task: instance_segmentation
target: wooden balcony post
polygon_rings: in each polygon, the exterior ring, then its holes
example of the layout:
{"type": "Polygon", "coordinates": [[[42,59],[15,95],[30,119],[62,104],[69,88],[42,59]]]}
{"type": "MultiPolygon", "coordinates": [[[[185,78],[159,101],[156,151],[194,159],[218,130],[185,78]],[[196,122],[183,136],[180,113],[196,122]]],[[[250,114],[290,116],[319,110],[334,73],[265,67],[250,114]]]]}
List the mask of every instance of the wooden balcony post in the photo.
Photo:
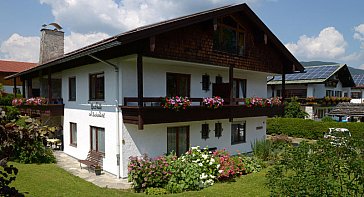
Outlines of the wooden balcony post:
{"type": "MultiPolygon", "coordinates": [[[[285,101],[286,94],[285,87],[285,77],[286,79],[285,72],[285,68],[283,68],[282,79],[282,90],[281,92],[282,96],[281,94],[282,98],[282,103],[286,102],[285,101]]],[[[285,115],[285,111],[283,107],[282,117],[283,116],[285,115]]]]}
{"type": "Polygon", "coordinates": [[[48,87],[48,104],[50,104],[52,99],[52,83],[51,76],[51,72],[49,72],[48,75],[48,79],[47,83],[48,87]]]}
{"type": "Polygon", "coordinates": [[[26,97],[25,90],[26,90],[25,87],[25,81],[26,80],[22,79],[22,97],[25,98],[26,97]]]}
{"type": "Polygon", "coordinates": [[[13,90],[14,96],[16,96],[17,90],[16,81],[16,77],[14,77],[13,80],[13,90]]]}
{"type": "Polygon", "coordinates": [[[141,54],[138,54],[137,57],[137,81],[138,97],[138,105],[139,107],[143,106],[143,58],[141,54]]]}
{"type": "MultiPolygon", "coordinates": [[[[231,65],[229,67],[229,87],[230,91],[229,96],[229,105],[232,105],[233,103],[233,83],[234,67],[235,66],[231,65]]],[[[230,115],[229,120],[231,123],[233,120],[232,115],[230,115]]]]}
{"type": "Polygon", "coordinates": [[[144,124],[143,119],[141,115],[140,108],[143,107],[143,58],[141,54],[138,54],[137,57],[137,80],[138,98],[138,108],[139,106],[138,113],[138,128],[139,130],[143,130],[143,126],[144,124]]]}
{"type": "Polygon", "coordinates": [[[32,92],[32,79],[28,79],[27,82],[28,95],[26,96],[29,98],[33,97],[32,92]]]}

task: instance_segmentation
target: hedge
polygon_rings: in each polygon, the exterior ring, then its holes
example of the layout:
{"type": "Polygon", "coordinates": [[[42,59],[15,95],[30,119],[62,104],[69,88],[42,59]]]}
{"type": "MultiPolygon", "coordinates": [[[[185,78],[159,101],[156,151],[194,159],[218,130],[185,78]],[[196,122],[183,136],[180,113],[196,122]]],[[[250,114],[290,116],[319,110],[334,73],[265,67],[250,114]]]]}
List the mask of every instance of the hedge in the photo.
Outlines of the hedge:
{"type": "Polygon", "coordinates": [[[267,134],[272,135],[284,134],[292,137],[296,137],[312,139],[318,139],[323,137],[323,133],[327,131],[329,127],[330,128],[345,128],[349,129],[353,137],[359,137],[364,139],[364,123],[360,122],[323,122],[306,119],[292,118],[269,118],[267,122],[267,134]]]}

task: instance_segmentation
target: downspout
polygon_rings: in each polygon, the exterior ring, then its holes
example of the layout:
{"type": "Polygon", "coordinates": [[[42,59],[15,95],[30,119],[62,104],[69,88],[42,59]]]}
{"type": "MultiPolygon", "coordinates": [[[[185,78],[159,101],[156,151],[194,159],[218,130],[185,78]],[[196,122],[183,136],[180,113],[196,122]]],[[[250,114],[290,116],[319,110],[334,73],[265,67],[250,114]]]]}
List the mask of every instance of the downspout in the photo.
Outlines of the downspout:
{"type": "Polygon", "coordinates": [[[111,66],[115,69],[116,79],[116,96],[115,100],[116,108],[116,120],[117,118],[116,125],[117,131],[116,144],[117,144],[116,148],[117,166],[117,179],[121,178],[120,177],[120,137],[120,130],[119,125],[120,127],[119,120],[119,112],[120,114],[119,105],[119,70],[118,66],[108,61],[104,60],[103,60],[92,55],[88,55],[88,56],[105,64],[111,66]]]}

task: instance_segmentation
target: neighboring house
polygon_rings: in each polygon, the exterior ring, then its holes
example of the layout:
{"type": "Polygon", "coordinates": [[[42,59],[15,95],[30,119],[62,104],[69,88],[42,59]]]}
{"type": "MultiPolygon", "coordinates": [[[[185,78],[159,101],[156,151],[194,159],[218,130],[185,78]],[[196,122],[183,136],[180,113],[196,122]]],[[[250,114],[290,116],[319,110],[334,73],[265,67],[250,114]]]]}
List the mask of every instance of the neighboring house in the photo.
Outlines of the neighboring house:
{"type": "MultiPolygon", "coordinates": [[[[285,97],[298,97],[304,109],[309,115],[309,119],[320,119],[326,115],[338,102],[349,101],[346,97],[350,97],[351,88],[355,86],[353,79],[346,64],[326,65],[305,67],[305,72],[299,73],[287,74],[285,78],[285,97]]],[[[282,96],[282,87],[281,89],[282,80],[281,76],[268,77],[268,90],[267,92],[268,96],[282,96]]]]}
{"type": "MultiPolygon", "coordinates": [[[[83,48],[42,63],[36,68],[11,76],[15,77],[20,76],[26,81],[26,87],[30,90],[39,89],[40,96],[51,98],[62,97],[64,105],[63,127],[64,131],[64,152],[78,159],[85,159],[89,149],[104,153],[103,169],[120,177],[126,177],[129,157],[145,154],[153,157],[174,151],[179,155],[185,152],[191,146],[225,149],[233,154],[237,151],[247,152],[251,151],[251,143],[260,139],[265,139],[267,116],[281,115],[282,107],[257,107],[248,108],[240,105],[243,97],[266,97],[267,93],[266,79],[268,75],[303,71],[303,67],[297,60],[246,4],[218,8],[138,28],[109,38],[83,48]],[[161,107],[161,96],[191,96],[192,106],[184,110],[175,111],[161,107]],[[224,107],[217,109],[210,109],[200,104],[203,97],[221,96],[226,100],[224,107]]],[[[59,31],[43,30],[43,36],[59,31]]],[[[39,110],[58,105],[42,105],[39,110]]],[[[27,97],[34,95],[32,91],[28,91],[27,97]]]]}
{"type": "MultiPolygon", "coordinates": [[[[4,92],[7,93],[14,93],[14,80],[5,80],[5,77],[19,72],[27,70],[36,66],[37,65],[36,63],[24,62],[13,61],[5,60],[0,60],[0,82],[3,86],[4,92]]],[[[15,92],[18,94],[22,94],[22,82],[21,82],[19,77],[18,76],[15,80],[16,80],[15,86],[16,86],[15,92]]]]}
{"type": "Polygon", "coordinates": [[[355,83],[355,87],[352,87],[351,92],[351,99],[352,97],[351,103],[363,103],[364,99],[363,101],[364,84],[364,74],[355,74],[357,75],[352,75],[353,79],[355,83]]]}

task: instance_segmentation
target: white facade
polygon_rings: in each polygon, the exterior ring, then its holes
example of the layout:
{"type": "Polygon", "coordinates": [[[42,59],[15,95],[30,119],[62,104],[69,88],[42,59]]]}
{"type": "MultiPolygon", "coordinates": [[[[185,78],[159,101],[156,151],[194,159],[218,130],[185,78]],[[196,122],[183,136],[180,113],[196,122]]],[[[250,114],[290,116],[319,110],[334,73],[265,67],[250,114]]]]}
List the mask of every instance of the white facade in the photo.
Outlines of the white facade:
{"type": "MultiPolygon", "coordinates": [[[[167,127],[189,126],[189,146],[225,148],[233,154],[237,152],[251,152],[251,143],[258,139],[264,139],[266,134],[266,116],[235,119],[231,122],[227,119],[160,124],[144,125],[144,130],[138,130],[138,125],[123,123],[122,113],[119,111],[119,122],[117,121],[116,104],[118,99],[121,106],[124,97],[137,97],[136,64],[136,55],[126,57],[114,59],[109,61],[119,66],[119,98],[116,94],[117,82],[115,68],[102,63],[98,63],[65,70],[61,72],[62,84],[62,93],[64,104],[64,152],[78,159],[85,159],[90,148],[90,126],[105,128],[105,156],[103,164],[104,170],[114,174],[118,174],[117,155],[120,151],[120,177],[127,177],[127,165],[130,156],[138,156],[146,154],[153,157],[167,153],[167,127]],[[91,110],[91,105],[94,101],[89,101],[89,74],[104,72],[105,80],[105,101],[99,101],[103,109],[91,110]],[[246,143],[231,145],[231,124],[246,122],[246,143]],[[76,77],[76,101],[68,101],[68,81],[70,77],[76,77]],[[77,123],[77,147],[70,144],[70,123],[77,123]],[[210,131],[208,139],[201,139],[201,124],[209,124],[210,131]],[[215,122],[221,122],[223,130],[221,138],[215,137],[214,130],[215,122]]],[[[143,58],[144,97],[166,97],[166,73],[182,73],[191,75],[190,98],[212,97],[212,90],[204,91],[201,87],[201,75],[206,74],[210,75],[213,84],[216,76],[222,76],[224,82],[228,82],[228,68],[216,67],[214,66],[148,58],[143,58]]],[[[266,77],[268,73],[257,72],[235,69],[234,78],[247,79],[247,97],[265,97],[267,93],[266,77]]]]}
{"type": "Polygon", "coordinates": [[[364,90],[360,88],[356,89],[357,88],[352,88],[351,90],[352,96],[351,103],[364,103],[364,99],[363,96],[364,90]],[[353,94],[357,95],[354,97],[353,97],[354,95],[353,94]]]}

